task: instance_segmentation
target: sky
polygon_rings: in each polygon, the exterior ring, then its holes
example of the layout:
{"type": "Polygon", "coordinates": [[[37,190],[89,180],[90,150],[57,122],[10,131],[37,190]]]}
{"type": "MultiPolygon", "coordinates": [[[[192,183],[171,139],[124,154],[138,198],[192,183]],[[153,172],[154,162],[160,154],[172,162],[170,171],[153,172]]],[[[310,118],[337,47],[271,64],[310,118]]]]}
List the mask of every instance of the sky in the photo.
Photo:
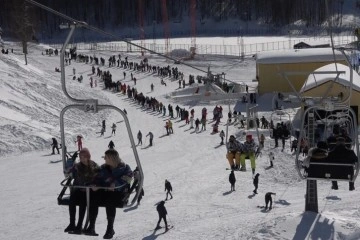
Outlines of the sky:
{"type": "MultiPolygon", "coordinates": [[[[220,122],[220,130],[226,131],[226,118],[229,108],[233,110],[237,100],[230,100],[224,95],[223,100],[213,101],[204,95],[204,89],[200,89],[200,97],[192,97],[197,86],[180,89],[176,80],[165,78],[166,86],[160,84],[160,78],[152,74],[132,72],[137,79],[136,87],[130,79],[131,71],[120,68],[100,67],[112,74],[114,80],[120,80],[148,96],[155,97],[165,104],[177,105],[188,110],[195,109],[195,118],[201,118],[201,108],[207,107],[209,122],[205,131],[196,133],[178,118],[173,119],[174,134],[167,136],[164,126],[168,117],[142,108],[122,94],[103,90],[103,83],[91,74],[91,64],[74,62],[65,68],[67,92],[76,99],[98,98],[100,104],[110,104],[126,110],[134,139],[139,129],[143,134],[143,145],[136,147],[144,173],[144,187],[145,195],[138,207],[118,209],[114,226],[115,234],[113,239],[172,239],[176,240],[189,239],[277,239],[281,240],[322,239],[360,240],[359,183],[355,182],[355,191],[348,191],[348,182],[339,182],[339,191],[331,190],[331,182],[318,181],[319,213],[304,212],[306,181],[299,177],[294,165],[295,158],[287,141],[284,153],[275,147],[269,136],[269,130],[259,129],[266,137],[264,150],[256,161],[256,172],[260,174],[258,194],[253,194],[252,174],[249,161],[247,172],[236,172],[236,191],[231,192],[228,180],[229,172],[225,146],[220,145],[219,134],[212,134],[212,111],[216,105],[222,105],[224,118],[220,122]],[[165,178],[172,183],[174,198],[166,202],[168,222],[175,227],[165,234],[163,229],[154,231],[157,221],[156,203],[165,199],[164,184],[165,178]],[[265,192],[275,192],[274,207],[269,213],[257,207],[264,205],[265,192]],[[148,147],[148,139],[144,137],[150,130],[154,135],[154,146],[148,147]],[[269,169],[268,154],[271,150],[275,154],[274,167],[269,169]],[[77,76],[81,75],[85,78],[82,83],[72,79],[74,67],[77,76]],[[97,79],[97,87],[90,88],[89,77],[97,79]],[[149,86],[152,82],[155,87],[152,93],[149,86]],[[127,74],[124,80],[123,71],[127,74]],[[182,98],[173,97],[186,95],[182,98]]],[[[37,239],[41,240],[84,239],[85,236],[69,235],[63,231],[69,223],[67,206],[58,206],[56,199],[61,190],[60,182],[64,179],[60,155],[51,155],[51,138],[55,137],[60,140],[59,116],[62,109],[71,102],[62,91],[59,73],[54,71],[60,64],[59,56],[42,55],[47,45],[30,45],[28,59],[29,64],[25,65],[19,44],[5,41],[6,47],[15,51],[6,55],[0,54],[0,162],[0,180],[1,184],[0,207],[1,222],[0,227],[0,239],[37,239]]],[[[75,137],[80,134],[84,137],[82,145],[90,149],[92,159],[100,165],[105,161],[101,158],[112,139],[122,159],[133,169],[137,166],[122,116],[116,112],[108,110],[95,113],[85,113],[79,110],[69,110],[65,116],[65,140],[69,151],[76,150],[75,137]],[[100,135],[101,122],[105,118],[107,127],[104,137],[100,135]],[[117,123],[116,136],[111,136],[111,123],[117,123]]],[[[233,57],[204,55],[186,63],[207,71],[209,65],[214,73],[226,72],[227,79],[247,83],[252,91],[257,84],[251,81],[255,75],[255,61],[251,58],[242,61],[233,57]]],[[[147,53],[150,65],[177,67],[185,74],[186,83],[189,74],[200,75],[204,73],[147,53]]],[[[259,115],[270,119],[272,111],[270,95],[258,96],[259,115]]],[[[106,229],[105,209],[100,208],[96,226],[99,237],[86,237],[93,239],[101,239],[106,229]]],[[[255,135],[255,129],[245,130],[233,124],[228,127],[229,134],[235,135],[239,141],[244,141],[244,135],[249,134],[255,135]]],[[[137,54],[120,53],[123,59],[127,55],[129,60],[139,62],[143,58],[137,54]]],[[[96,52],[97,57],[109,58],[115,52],[96,52]]],[[[297,108],[286,108],[285,111],[294,116],[297,108]]],[[[243,114],[246,107],[240,105],[243,114]]],[[[82,52],[87,55],[95,52],[82,52]]]]}

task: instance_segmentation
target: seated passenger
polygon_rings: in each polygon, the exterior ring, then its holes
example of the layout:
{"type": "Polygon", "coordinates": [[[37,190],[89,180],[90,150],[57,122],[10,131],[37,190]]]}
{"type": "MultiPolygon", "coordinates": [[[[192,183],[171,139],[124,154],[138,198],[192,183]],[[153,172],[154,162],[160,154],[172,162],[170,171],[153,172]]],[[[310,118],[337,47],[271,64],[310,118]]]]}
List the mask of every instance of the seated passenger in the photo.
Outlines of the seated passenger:
{"type": "MultiPolygon", "coordinates": [[[[69,174],[74,180],[73,185],[76,186],[89,186],[93,180],[95,174],[97,174],[99,167],[94,161],[90,160],[91,158],[90,152],[87,148],[83,148],[79,153],[80,163],[75,163],[76,158],[78,154],[74,154],[72,158],[67,160],[66,164],[66,168],[65,172],[69,174]]],[[[77,188],[75,187],[70,189],[70,200],[69,207],[70,223],[64,231],[67,232],[71,232],[77,234],[81,234],[82,230],[82,225],[86,209],[86,192],[84,188],[77,188]],[[77,225],[75,225],[76,211],[76,203],[79,203],[79,216],[77,225]]]]}
{"type": "Polygon", "coordinates": [[[236,140],[234,135],[231,135],[227,144],[227,151],[226,158],[227,158],[229,163],[232,170],[237,169],[239,168],[240,164],[240,157],[241,143],[240,143],[236,140]],[[234,161],[235,158],[235,163],[234,161]]]}
{"type": "Polygon", "coordinates": [[[252,171],[253,175],[255,173],[255,169],[256,167],[255,162],[255,158],[256,146],[254,140],[252,139],[252,135],[247,135],[246,138],[246,140],[242,146],[242,150],[240,158],[241,165],[241,169],[242,171],[246,171],[246,166],[245,159],[248,157],[250,159],[252,171]]]}
{"type": "MultiPolygon", "coordinates": [[[[342,137],[338,137],[337,140],[336,145],[333,150],[333,151],[329,152],[328,159],[329,162],[339,163],[354,164],[359,160],[353,150],[347,148],[345,144],[346,144],[345,139],[342,137]]],[[[352,166],[343,166],[345,167],[341,167],[341,171],[345,171],[345,175],[350,175],[350,179],[352,179],[353,178],[354,170],[352,166]]],[[[337,181],[332,181],[332,189],[337,190],[338,188],[337,181]]],[[[355,182],[349,182],[349,190],[351,191],[355,190],[354,183],[355,182]]],[[[333,177],[337,179],[338,173],[341,177],[345,176],[339,172],[333,177]]]]}
{"type": "MultiPolygon", "coordinates": [[[[129,194],[128,192],[131,181],[132,181],[133,173],[129,166],[121,160],[117,151],[113,149],[110,149],[105,152],[104,160],[105,158],[105,163],[100,168],[99,174],[95,178],[94,182],[96,186],[112,188],[113,189],[99,190],[96,198],[97,198],[98,203],[104,203],[106,210],[107,221],[108,223],[106,232],[103,238],[106,239],[111,239],[115,233],[113,226],[116,214],[116,207],[119,203],[122,204],[125,198],[125,194],[129,194]]],[[[95,225],[96,219],[98,212],[98,204],[90,205],[90,217],[89,215],[90,224],[88,228],[85,232],[85,234],[90,235],[97,235],[95,231],[95,225]]],[[[96,190],[96,187],[93,189],[96,190]]]]}
{"type": "Polygon", "coordinates": [[[320,141],[319,140],[316,147],[310,149],[307,158],[303,161],[303,166],[308,174],[308,177],[319,177],[323,178],[325,175],[325,167],[322,165],[310,165],[311,162],[318,162],[322,161],[325,162],[327,161],[328,153],[327,149],[328,149],[326,142],[320,141]]]}

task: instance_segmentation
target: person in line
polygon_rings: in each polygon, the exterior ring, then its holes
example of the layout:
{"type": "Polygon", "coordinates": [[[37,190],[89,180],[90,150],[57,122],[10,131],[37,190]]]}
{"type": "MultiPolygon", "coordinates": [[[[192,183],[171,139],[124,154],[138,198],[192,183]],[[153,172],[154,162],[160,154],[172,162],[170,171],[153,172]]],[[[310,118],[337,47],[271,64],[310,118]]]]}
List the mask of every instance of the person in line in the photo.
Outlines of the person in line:
{"type": "Polygon", "coordinates": [[[165,225],[165,230],[167,231],[169,230],[166,218],[167,212],[167,211],[164,205],[165,203],[165,201],[161,201],[157,206],[156,208],[159,216],[159,221],[158,219],[157,225],[155,229],[156,230],[161,228],[160,223],[163,218],[165,225]]]}
{"type": "Polygon", "coordinates": [[[260,175],[261,174],[257,173],[254,178],[253,180],[253,184],[255,188],[253,191],[254,194],[257,194],[258,185],[259,181],[259,177],[260,175]]]}
{"type": "Polygon", "coordinates": [[[82,225],[86,210],[86,192],[84,188],[78,188],[75,186],[88,186],[92,183],[94,176],[99,172],[99,166],[95,162],[91,160],[91,155],[87,147],[80,150],[79,157],[81,162],[75,163],[76,158],[78,154],[74,154],[73,157],[67,160],[66,165],[65,172],[74,179],[73,186],[70,191],[70,200],[69,207],[70,223],[64,231],[69,232],[76,234],[81,234],[83,229],[82,230],[82,225]],[[79,215],[77,225],[75,225],[76,217],[76,205],[77,201],[79,204],[79,215]]]}
{"type": "MultiPolygon", "coordinates": [[[[133,173],[129,165],[125,164],[120,157],[117,151],[113,149],[110,149],[105,152],[104,158],[105,162],[100,168],[99,173],[95,177],[93,184],[95,184],[94,190],[97,191],[97,187],[106,187],[106,190],[102,189],[97,192],[96,198],[97,198],[96,202],[99,203],[100,201],[104,203],[106,209],[107,223],[107,229],[103,237],[105,239],[111,239],[115,233],[113,226],[116,215],[116,206],[120,203],[124,203],[124,197],[127,196],[129,187],[133,177],[133,173]]],[[[98,212],[98,204],[91,204],[89,217],[90,223],[88,229],[85,230],[85,234],[90,235],[98,235],[95,231],[95,224],[98,212]]]]}
{"type": "Polygon", "coordinates": [[[154,137],[152,132],[151,131],[145,136],[148,137],[149,135],[149,143],[150,141],[149,146],[151,146],[153,145],[153,137],[154,137]]]}
{"type": "Polygon", "coordinates": [[[140,130],[139,131],[137,135],[138,143],[137,145],[142,145],[142,134],[140,130]]]}
{"type": "Polygon", "coordinates": [[[270,203],[269,210],[273,209],[272,208],[272,196],[270,195],[276,195],[276,193],[271,192],[267,192],[265,195],[265,210],[269,209],[268,208],[268,204],[270,203]]]}
{"type": "Polygon", "coordinates": [[[52,138],[52,145],[51,143],[52,149],[52,155],[56,154],[55,153],[55,149],[56,149],[58,154],[60,154],[57,140],[55,139],[57,138],[52,138]]]}
{"type": "Polygon", "coordinates": [[[110,149],[114,149],[115,145],[113,141],[111,140],[108,145],[109,150],[110,149]]]}
{"type": "Polygon", "coordinates": [[[171,198],[170,199],[174,198],[173,197],[171,191],[172,193],[172,186],[170,182],[169,182],[166,178],[165,183],[166,199],[164,200],[168,200],[168,196],[169,194],[171,198]]]}
{"type": "Polygon", "coordinates": [[[231,173],[229,175],[229,181],[231,185],[231,191],[235,191],[235,186],[236,178],[234,172],[234,170],[231,170],[231,173]]]}

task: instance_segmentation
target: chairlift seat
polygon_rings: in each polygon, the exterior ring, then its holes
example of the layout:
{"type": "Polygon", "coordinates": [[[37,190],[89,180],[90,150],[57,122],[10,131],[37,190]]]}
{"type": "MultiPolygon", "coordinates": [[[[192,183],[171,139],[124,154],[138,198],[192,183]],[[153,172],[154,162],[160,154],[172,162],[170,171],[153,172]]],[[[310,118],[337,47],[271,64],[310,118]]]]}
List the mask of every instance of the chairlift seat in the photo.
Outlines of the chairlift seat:
{"type": "Polygon", "coordinates": [[[355,168],[354,164],[348,163],[344,163],[341,158],[341,160],[337,161],[331,161],[330,163],[328,159],[315,160],[313,158],[310,162],[310,166],[307,170],[307,179],[323,179],[338,180],[342,180],[351,181],[353,177],[355,168]]]}
{"type": "MultiPolygon", "coordinates": [[[[114,198],[119,199],[121,199],[116,203],[116,208],[122,208],[127,205],[130,194],[128,185],[122,190],[124,191],[113,191],[112,193],[114,198]]],[[[69,181],[70,180],[63,188],[57,199],[58,203],[58,205],[64,205],[69,206],[70,202],[70,195],[65,193],[67,189],[70,185],[68,184],[70,183],[72,179],[67,180],[69,181]]],[[[105,207],[105,203],[104,198],[100,197],[97,201],[98,206],[101,207],[105,207]]],[[[79,207],[80,202],[76,201],[75,200],[75,205],[79,207]]],[[[100,194],[101,194],[101,190],[96,191],[100,194]]]]}

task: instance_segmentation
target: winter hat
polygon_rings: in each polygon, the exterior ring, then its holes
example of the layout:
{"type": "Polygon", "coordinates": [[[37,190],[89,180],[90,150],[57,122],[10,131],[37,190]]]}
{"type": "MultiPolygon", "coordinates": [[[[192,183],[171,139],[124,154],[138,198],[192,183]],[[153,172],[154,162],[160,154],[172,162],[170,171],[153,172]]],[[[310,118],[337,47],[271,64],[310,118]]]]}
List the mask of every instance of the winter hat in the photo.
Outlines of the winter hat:
{"type": "Polygon", "coordinates": [[[91,158],[91,155],[89,150],[87,149],[89,148],[82,148],[79,153],[79,155],[81,155],[85,156],[89,158],[91,158]]]}
{"type": "Polygon", "coordinates": [[[252,139],[252,135],[251,134],[247,134],[249,135],[246,135],[246,139],[250,139],[251,140],[252,139]]]}
{"type": "Polygon", "coordinates": [[[230,142],[231,141],[235,140],[235,136],[233,135],[232,134],[229,138],[230,142]]]}

